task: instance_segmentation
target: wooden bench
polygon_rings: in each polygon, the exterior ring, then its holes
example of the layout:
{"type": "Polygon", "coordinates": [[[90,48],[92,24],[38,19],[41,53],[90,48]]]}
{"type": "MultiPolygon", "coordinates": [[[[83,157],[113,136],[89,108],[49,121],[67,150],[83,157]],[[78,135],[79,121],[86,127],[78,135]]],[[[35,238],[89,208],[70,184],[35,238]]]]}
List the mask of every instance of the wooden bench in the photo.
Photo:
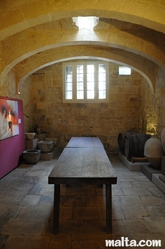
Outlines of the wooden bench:
{"type": "Polygon", "coordinates": [[[77,184],[96,184],[94,185],[102,184],[106,184],[106,227],[108,233],[112,233],[112,198],[111,185],[117,183],[117,178],[113,170],[112,166],[106,153],[103,147],[88,147],[86,148],[82,147],[80,148],[66,147],[63,151],[48,178],[48,184],[54,184],[54,220],[53,222],[54,232],[57,233],[59,228],[60,201],[60,184],[70,184],[68,185],[77,184]]]}

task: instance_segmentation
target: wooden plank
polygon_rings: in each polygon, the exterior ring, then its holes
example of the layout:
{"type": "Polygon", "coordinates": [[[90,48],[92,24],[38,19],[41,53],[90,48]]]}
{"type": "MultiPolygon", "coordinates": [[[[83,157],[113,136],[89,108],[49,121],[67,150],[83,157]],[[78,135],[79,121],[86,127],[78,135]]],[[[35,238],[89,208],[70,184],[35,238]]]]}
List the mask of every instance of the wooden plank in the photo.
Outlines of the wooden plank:
{"type": "Polygon", "coordinates": [[[69,148],[69,147],[74,148],[82,148],[85,147],[83,148],[91,147],[89,148],[102,147],[103,149],[103,145],[98,137],[72,137],[66,147],[69,148]]]}
{"type": "Polygon", "coordinates": [[[49,177],[49,183],[52,184],[58,183],[62,184],[68,182],[68,184],[77,179],[81,182],[90,182],[93,180],[93,182],[106,183],[116,184],[117,178],[113,170],[112,166],[106,153],[103,148],[65,148],[62,153],[58,160],[49,177]]]}

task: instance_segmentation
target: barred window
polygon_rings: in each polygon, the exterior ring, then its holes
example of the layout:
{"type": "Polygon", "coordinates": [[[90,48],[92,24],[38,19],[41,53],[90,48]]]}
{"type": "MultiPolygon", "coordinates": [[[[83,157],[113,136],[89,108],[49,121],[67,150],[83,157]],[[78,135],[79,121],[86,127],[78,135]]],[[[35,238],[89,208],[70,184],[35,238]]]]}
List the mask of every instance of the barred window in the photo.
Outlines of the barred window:
{"type": "Polygon", "coordinates": [[[86,102],[104,102],[108,101],[108,78],[109,72],[108,63],[103,62],[99,61],[95,62],[83,62],[79,61],[81,62],[64,63],[64,102],[75,102],[79,103],[86,102]]]}

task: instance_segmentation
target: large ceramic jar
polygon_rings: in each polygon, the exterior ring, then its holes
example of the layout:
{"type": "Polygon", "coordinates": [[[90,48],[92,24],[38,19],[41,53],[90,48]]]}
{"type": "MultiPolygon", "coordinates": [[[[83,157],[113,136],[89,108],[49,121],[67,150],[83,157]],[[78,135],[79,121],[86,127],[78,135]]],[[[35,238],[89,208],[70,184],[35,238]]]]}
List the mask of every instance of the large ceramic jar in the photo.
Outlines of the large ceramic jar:
{"type": "MultiPolygon", "coordinates": [[[[161,141],[164,152],[165,152],[165,128],[164,128],[161,133],[161,141]]],[[[161,168],[161,172],[164,176],[165,174],[165,157],[162,157],[161,168]]]]}
{"type": "Polygon", "coordinates": [[[164,152],[165,150],[165,128],[164,128],[161,133],[161,141],[164,152]]]}
{"type": "Polygon", "coordinates": [[[164,154],[163,148],[161,142],[161,141],[158,137],[154,137],[154,136],[150,138],[146,141],[144,148],[144,153],[145,157],[146,157],[153,167],[153,168],[160,169],[161,165],[161,161],[162,157],[164,154]]]}

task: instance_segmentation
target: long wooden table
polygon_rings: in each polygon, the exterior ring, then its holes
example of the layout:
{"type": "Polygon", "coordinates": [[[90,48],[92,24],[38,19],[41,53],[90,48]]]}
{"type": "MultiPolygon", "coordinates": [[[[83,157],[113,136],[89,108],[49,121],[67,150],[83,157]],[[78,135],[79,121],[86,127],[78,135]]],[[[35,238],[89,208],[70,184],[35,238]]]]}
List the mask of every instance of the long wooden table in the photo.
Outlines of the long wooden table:
{"type": "Polygon", "coordinates": [[[102,184],[106,184],[106,227],[108,233],[112,233],[112,198],[111,185],[117,183],[117,178],[113,170],[112,166],[106,153],[103,147],[99,147],[91,148],[93,147],[82,148],[78,148],[66,147],[63,151],[48,178],[48,184],[54,184],[54,219],[53,224],[54,228],[54,232],[57,233],[59,229],[60,200],[60,184],[102,184]]]}

